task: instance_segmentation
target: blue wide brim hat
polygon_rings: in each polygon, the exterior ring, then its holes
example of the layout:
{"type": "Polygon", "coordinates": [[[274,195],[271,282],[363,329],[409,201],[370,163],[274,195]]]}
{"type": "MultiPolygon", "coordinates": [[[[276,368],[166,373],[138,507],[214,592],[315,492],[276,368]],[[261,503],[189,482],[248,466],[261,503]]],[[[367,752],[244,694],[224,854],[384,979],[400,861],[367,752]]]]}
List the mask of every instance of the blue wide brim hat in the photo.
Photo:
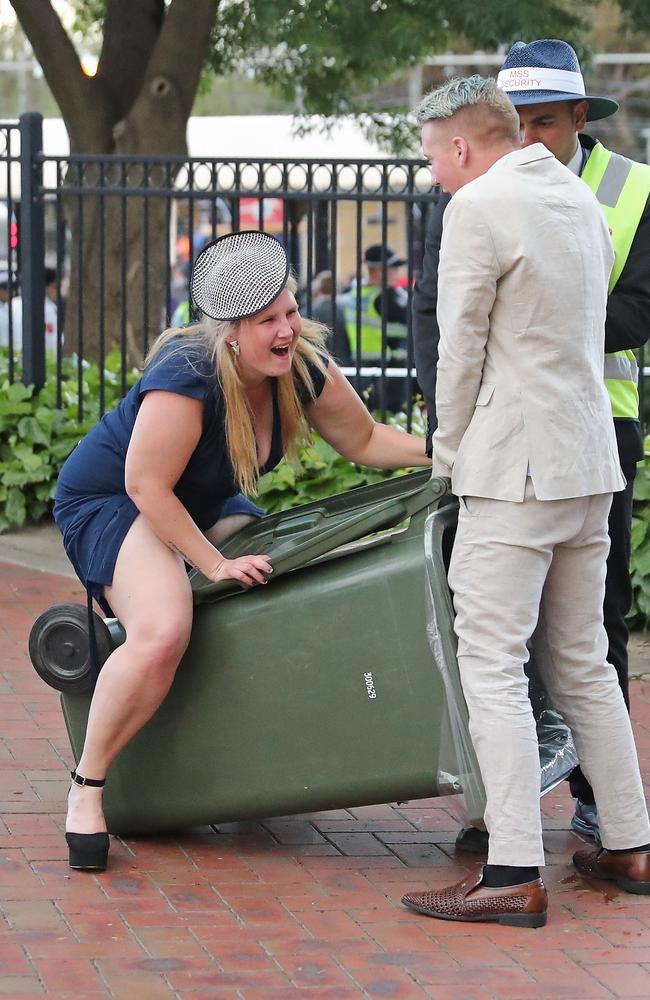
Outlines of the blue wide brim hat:
{"type": "Polygon", "coordinates": [[[512,46],[497,78],[498,85],[506,92],[515,106],[564,101],[586,100],[588,104],[587,121],[597,121],[613,115],[618,109],[618,103],[612,99],[587,95],[578,59],[574,49],[565,41],[554,39],[535,40],[529,44],[519,41],[512,46]]]}

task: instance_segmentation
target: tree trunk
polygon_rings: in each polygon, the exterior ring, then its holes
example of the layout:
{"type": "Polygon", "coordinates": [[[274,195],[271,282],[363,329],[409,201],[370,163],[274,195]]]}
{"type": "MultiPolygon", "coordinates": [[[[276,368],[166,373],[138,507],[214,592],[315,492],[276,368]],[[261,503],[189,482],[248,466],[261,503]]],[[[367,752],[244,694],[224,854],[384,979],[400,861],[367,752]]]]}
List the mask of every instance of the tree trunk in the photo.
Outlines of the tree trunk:
{"type": "MultiPolygon", "coordinates": [[[[140,365],[148,347],[168,322],[166,295],[170,255],[169,213],[167,197],[135,194],[125,196],[84,194],[81,198],[71,194],[65,201],[66,219],[71,235],[70,287],[66,312],[65,335],[66,348],[76,350],[85,358],[97,360],[114,348],[120,349],[130,365],[140,365]]],[[[139,190],[173,184],[174,171],[154,165],[126,165],[86,168],[87,182],[94,173],[94,185],[102,178],[104,186],[123,185],[139,190]]]]}

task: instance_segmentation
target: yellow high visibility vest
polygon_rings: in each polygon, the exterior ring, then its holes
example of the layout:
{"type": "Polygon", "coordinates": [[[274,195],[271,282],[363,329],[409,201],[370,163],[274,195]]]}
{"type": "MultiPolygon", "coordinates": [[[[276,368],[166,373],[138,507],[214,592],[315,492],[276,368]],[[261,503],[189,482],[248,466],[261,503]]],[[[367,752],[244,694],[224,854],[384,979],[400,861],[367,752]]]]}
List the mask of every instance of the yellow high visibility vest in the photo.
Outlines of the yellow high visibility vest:
{"type": "MultiPolygon", "coordinates": [[[[380,361],[382,353],[382,318],[375,306],[375,301],[382,292],[381,286],[363,285],[360,292],[360,348],[363,361],[380,361]]],[[[357,338],[357,292],[353,289],[345,297],[343,305],[346,330],[352,354],[356,352],[357,338]]],[[[405,324],[394,322],[386,322],[386,336],[392,338],[407,338],[407,328],[405,324]]],[[[395,351],[387,346],[386,359],[394,357],[395,351]]]]}
{"type": "MultiPolygon", "coordinates": [[[[650,166],[639,163],[606,149],[601,143],[596,143],[588,158],[581,176],[597,197],[608,223],[612,236],[615,260],[609,283],[609,293],[614,288],[623,269],[642,215],[650,193],[650,166]]],[[[639,418],[638,369],[636,358],[632,349],[605,354],[605,381],[615,418],[639,418]]]]}

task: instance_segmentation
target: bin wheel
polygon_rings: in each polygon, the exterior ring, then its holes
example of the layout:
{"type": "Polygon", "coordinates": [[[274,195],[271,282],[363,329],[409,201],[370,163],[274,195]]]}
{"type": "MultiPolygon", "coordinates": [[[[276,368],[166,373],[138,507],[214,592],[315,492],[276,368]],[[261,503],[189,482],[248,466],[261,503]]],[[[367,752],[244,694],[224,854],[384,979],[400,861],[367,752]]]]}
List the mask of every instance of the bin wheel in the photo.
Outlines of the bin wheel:
{"type": "MultiPolygon", "coordinates": [[[[75,694],[91,690],[95,681],[91,663],[87,607],[77,604],[63,604],[51,607],[38,617],[31,629],[29,639],[29,652],[31,661],[37,673],[50,686],[67,694],[75,694]]],[[[102,618],[93,612],[99,665],[101,667],[114,648],[110,633],[102,618]]]]}

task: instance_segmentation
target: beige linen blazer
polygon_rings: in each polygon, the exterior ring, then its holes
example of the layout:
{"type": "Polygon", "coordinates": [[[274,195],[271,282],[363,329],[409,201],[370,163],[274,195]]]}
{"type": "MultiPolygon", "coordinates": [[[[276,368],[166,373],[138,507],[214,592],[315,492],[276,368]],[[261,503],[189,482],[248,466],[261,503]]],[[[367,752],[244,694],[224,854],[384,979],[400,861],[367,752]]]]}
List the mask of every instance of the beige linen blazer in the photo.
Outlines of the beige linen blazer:
{"type": "Polygon", "coordinates": [[[446,208],[440,256],[437,316],[441,333],[436,392],[438,427],[433,437],[434,475],[451,476],[453,493],[522,502],[529,474],[538,500],[564,499],[622,490],[626,484],[620,469],[610,403],[604,384],[604,330],[608,280],[614,257],[606,221],[592,191],[539,143],[503,156],[484,174],[457,191],[446,208]]]}

